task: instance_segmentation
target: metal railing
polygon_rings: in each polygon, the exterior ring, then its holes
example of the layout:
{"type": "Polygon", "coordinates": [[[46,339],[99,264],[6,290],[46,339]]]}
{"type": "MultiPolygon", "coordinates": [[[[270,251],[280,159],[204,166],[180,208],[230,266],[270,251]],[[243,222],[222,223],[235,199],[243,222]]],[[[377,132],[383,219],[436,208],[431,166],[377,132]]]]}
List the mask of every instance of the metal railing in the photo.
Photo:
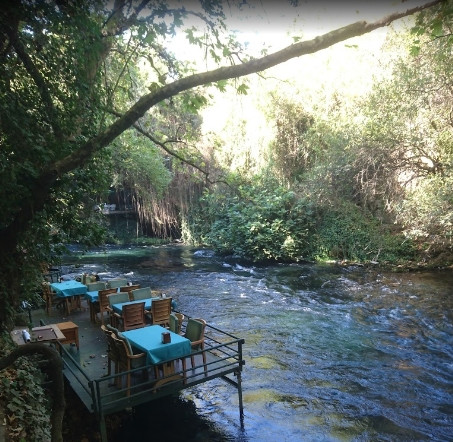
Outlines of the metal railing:
{"type": "Polygon", "coordinates": [[[91,379],[80,365],[62,345],[57,343],[61,346],[65,375],[75,386],[75,390],[83,400],[89,409],[99,417],[102,439],[106,440],[106,432],[104,419],[106,415],[131,407],[139,405],[219,377],[238,389],[240,418],[242,423],[243,413],[241,377],[242,368],[244,364],[242,349],[245,341],[208,324],[205,331],[204,348],[185,357],[186,361],[190,361],[190,356],[194,356],[196,363],[194,367],[188,363],[184,371],[181,358],[164,361],[158,365],[171,364],[176,368],[169,375],[154,377],[154,366],[139,367],[129,371],[91,379]],[[131,376],[131,383],[130,387],[122,385],[127,376],[131,376]],[[203,352],[206,357],[206,365],[203,361],[203,352]],[[228,376],[233,374],[236,380],[228,376]]]}

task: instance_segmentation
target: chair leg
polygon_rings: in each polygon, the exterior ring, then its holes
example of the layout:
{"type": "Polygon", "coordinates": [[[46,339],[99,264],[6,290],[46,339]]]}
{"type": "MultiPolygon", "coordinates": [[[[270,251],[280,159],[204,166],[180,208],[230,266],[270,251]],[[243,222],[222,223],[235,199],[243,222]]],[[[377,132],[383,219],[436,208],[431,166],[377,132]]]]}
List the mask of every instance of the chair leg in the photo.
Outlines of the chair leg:
{"type": "Polygon", "coordinates": [[[186,385],[187,383],[187,373],[186,358],[182,358],[181,361],[182,361],[183,373],[183,384],[186,385]]]}
{"type": "Polygon", "coordinates": [[[207,365],[206,358],[206,354],[203,350],[202,356],[204,368],[205,376],[207,376],[207,365]]]}

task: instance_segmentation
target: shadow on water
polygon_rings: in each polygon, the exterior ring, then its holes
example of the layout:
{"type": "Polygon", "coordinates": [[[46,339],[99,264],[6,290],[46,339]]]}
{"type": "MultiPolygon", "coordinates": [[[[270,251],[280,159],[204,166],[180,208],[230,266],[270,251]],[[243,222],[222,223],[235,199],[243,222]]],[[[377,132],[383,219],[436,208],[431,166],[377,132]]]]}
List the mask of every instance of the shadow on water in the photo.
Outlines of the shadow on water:
{"type": "Polygon", "coordinates": [[[335,265],[290,265],[254,266],[220,258],[209,251],[182,246],[140,247],[124,249],[110,247],[83,255],[78,253],[66,260],[65,273],[98,272],[103,279],[125,274],[131,281],[166,292],[175,299],[180,310],[192,316],[203,317],[211,324],[245,339],[243,380],[245,413],[244,430],[240,428],[237,393],[234,388],[217,379],[184,392],[179,397],[134,410],[118,433],[119,440],[150,440],[141,438],[141,430],[151,432],[152,422],[159,422],[161,440],[264,441],[422,440],[453,440],[453,277],[452,271],[397,274],[367,271],[360,267],[343,268],[335,265]]]}

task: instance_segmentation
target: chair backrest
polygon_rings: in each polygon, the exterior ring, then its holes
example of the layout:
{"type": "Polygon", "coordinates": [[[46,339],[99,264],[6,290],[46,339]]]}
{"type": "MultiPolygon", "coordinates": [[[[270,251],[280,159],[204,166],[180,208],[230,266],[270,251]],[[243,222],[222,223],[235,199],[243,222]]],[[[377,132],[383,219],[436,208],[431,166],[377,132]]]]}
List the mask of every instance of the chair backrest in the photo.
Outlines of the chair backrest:
{"type": "Polygon", "coordinates": [[[150,287],[144,287],[146,288],[141,288],[133,290],[130,292],[130,296],[132,296],[133,300],[137,300],[148,299],[152,297],[152,295],[150,287]]]}
{"type": "Polygon", "coordinates": [[[111,288],[109,289],[99,290],[98,294],[98,298],[101,312],[106,311],[109,306],[109,303],[108,296],[117,292],[117,288],[111,288]]]}
{"type": "Polygon", "coordinates": [[[128,302],[129,302],[129,294],[126,292],[119,292],[121,293],[116,293],[108,295],[108,300],[110,308],[111,308],[113,304],[128,302]]]}
{"type": "Polygon", "coordinates": [[[114,336],[114,333],[106,328],[106,326],[102,324],[101,329],[105,335],[107,339],[108,349],[107,349],[109,357],[113,360],[116,361],[118,358],[118,351],[114,342],[112,338],[112,333],[114,336]]]}
{"type": "Polygon", "coordinates": [[[122,368],[127,370],[130,369],[130,359],[131,353],[128,347],[126,342],[124,340],[120,339],[113,334],[111,333],[111,337],[112,343],[114,346],[118,355],[118,357],[120,364],[124,367],[122,368]]]}
{"type": "Polygon", "coordinates": [[[109,288],[116,288],[127,285],[127,279],[120,278],[116,278],[107,281],[107,284],[109,288]]]}
{"type": "Polygon", "coordinates": [[[161,299],[153,300],[151,306],[152,324],[154,325],[158,324],[168,326],[170,321],[171,308],[171,304],[172,298],[163,298],[161,299]]]}
{"type": "Polygon", "coordinates": [[[179,334],[181,333],[182,322],[184,318],[184,315],[180,313],[171,313],[170,316],[169,327],[172,332],[179,334]]]}
{"type": "Polygon", "coordinates": [[[50,282],[42,282],[42,291],[43,295],[49,295],[51,292],[50,282]]]}
{"type": "Polygon", "coordinates": [[[202,319],[197,319],[189,318],[188,320],[184,337],[190,340],[193,349],[198,349],[203,348],[204,342],[204,336],[206,325],[206,321],[202,319]]]}
{"type": "Polygon", "coordinates": [[[146,325],[145,318],[145,309],[144,311],[145,302],[142,302],[125,305],[123,306],[122,311],[123,327],[124,331],[140,328],[144,327],[146,325]]]}
{"type": "Polygon", "coordinates": [[[97,281],[99,282],[88,283],[86,284],[88,289],[88,291],[97,291],[106,289],[106,282],[102,281],[97,281]]]}
{"type": "Polygon", "coordinates": [[[136,285],[129,285],[131,286],[126,285],[124,286],[120,286],[120,292],[130,292],[132,291],[140,288],[140,285],[138,284],[134,284],[136,285]]]}

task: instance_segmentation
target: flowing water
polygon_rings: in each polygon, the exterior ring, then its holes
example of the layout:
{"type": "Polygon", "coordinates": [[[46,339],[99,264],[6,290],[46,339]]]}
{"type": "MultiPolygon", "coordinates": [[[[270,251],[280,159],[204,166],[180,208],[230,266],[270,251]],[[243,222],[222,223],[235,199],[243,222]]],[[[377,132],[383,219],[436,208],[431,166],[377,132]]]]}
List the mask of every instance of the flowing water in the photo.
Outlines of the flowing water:
{"type": "MultiPolygon", "coordinates": [[[[334,265],[297,264],[264,266],[245,265],[218,257],[209,251],[183,246],[107,248],[84,255],[77,253],[67,260],[66,272],[95,271],[104,279],[126,273],[131,281],[162,290],[177,301],[178,309],[189,315],[206,319],[210,324],[245,339],[243,380],[244,422],[240,424],[237,391],[220,379],[200,385],[181,394],[179,406],[174,408],[175,414],[188,412],[184,408],[196,407],[195,424],[200,431],[187,435],[186,440],[252,441],[321,441],[416,440],[453,441],[453,272],[388,273],[369,271],[357,266],[346,268],[334,265]]],[[[147,408],[137,411],[137,419],[131,419],[135,429],[144,420],[149,429],[151,417],[146,417],[147,408]]],[[[151,440],[137,436],[143,428],[128,440],[151,440]]],[[[133,434],[134,430],[130,429],[123,434],[133,434]]]]}

